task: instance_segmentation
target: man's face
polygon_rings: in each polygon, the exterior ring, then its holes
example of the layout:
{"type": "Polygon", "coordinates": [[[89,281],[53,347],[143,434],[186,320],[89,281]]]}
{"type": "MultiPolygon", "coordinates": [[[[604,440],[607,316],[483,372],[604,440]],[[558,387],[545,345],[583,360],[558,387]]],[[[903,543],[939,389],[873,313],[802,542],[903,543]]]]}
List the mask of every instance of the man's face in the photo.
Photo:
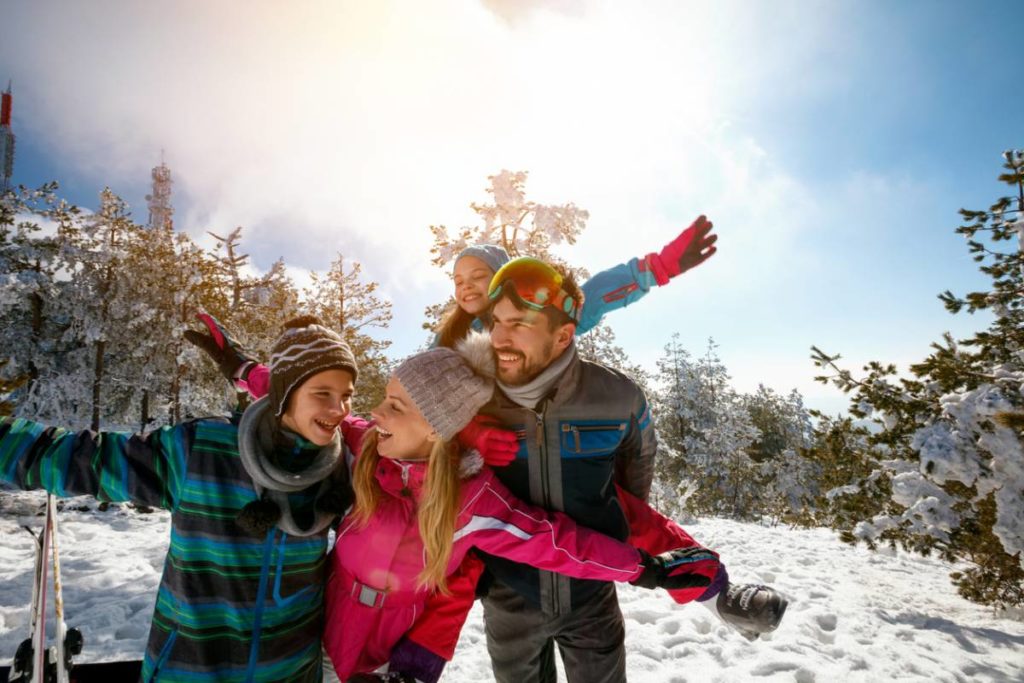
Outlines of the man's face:
{"type": "Polygon", "coordinates": [[[571,341],[573,333],[572,325],[562,325],[551,331],[547,318],[540,312],[529,309],[520,310],[507,298],[503,298],[492,308],[492,321],[491,341],[496,357],[498,379],[505,384],[515,386],[526,384],[536,377],[562,353],[571,341]]]}

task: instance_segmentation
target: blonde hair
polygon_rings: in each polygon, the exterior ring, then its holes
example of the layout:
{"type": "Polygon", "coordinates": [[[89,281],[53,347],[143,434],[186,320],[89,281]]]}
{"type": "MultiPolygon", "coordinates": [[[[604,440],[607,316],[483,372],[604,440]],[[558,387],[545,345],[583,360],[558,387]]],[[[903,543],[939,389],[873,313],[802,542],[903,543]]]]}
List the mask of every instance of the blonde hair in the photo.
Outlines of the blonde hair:
{"type": "MultiPolygon", "coordinates": [[[[446,582],[447,568],[451,557],[460,495],[459,460],[461,453],[456,441],[446,442],[439,439],[434,441],[429,455],[423,491],[417,510],[419,532],[425,550],[425,566],[418,578],[418,586],[436,589],[448,595],[446,582]]],[[[381,500],[382,491],[375,475],[380,458],[377,449],[377,434],[374,429],[364,437],[361,453],[353,470],[353,485],[356,503],[352,514],[356,523],[364,527],[368,524],[381,500]]]]}

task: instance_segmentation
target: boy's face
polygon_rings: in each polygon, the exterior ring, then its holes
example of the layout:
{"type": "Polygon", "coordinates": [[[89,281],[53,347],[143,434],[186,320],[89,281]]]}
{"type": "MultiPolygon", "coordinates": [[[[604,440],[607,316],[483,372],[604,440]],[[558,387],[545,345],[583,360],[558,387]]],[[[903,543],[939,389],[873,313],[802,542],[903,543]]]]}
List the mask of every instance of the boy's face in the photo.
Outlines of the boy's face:
{"type": "Polygon", "coordinates": [[[378,432],[377,445],[378,454],[383,458],[411,460],[428,458],[434,441],[438,438],[401,383],[392,375],[386,387],[384,400],[370,412],[378,432]]]}
{"type": "Polygon", "coordinates": [[[349,371],[338,369],[324,370],[312,376],[291,392],[288,398],[288,406],[282,417],[282,425],[320,447],[332,442],[335,433],[341,422],[350,413],[352,397],[354,393],[354,379],[349,371]]]}

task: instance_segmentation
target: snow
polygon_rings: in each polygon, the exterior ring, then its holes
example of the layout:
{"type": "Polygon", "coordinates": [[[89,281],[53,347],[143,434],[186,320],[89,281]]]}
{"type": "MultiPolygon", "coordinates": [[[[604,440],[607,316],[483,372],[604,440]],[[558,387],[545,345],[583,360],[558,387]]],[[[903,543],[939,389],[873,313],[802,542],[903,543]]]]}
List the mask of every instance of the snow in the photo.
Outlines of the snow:
{"type": "MultiPolygon", "coordinates": [[[[792,602],[780,630],[749,643],[699,605],[676,606],[664,594],[620,585],[619,596],[627,623],[627,672],[632,683],[669,683],[689,681],[795,681],[799,683],[845,681],[1024,681],[1024,622],[968,602],[956,595],[947,574],[956,567],[940,560],[891,551],[875,552],[841,543],[830,530],[769,527],[716,519],[685,525],[700,541],[722,552],[734,581],[771,583],[789,596],[792,602]]],[[[140,514],[120,507],[99,513],[90,498],[68,500],[60,516],[60,543],[67,621],[85,632],[86,648],[79,661],[101,661],[140,657],[144,647],[168,534],[167,513],[140,514]]],[[[40,493],[0,493],[0,647],[6,660],[26,635],[31,586],[33,542],[20,523],[39,528],[42,518],[34,515],[44,501],[40,493]]],[[[479,607],[477,603],[463,631],[455,657],[442,679],[447,683],[492,680],[479,607]]]]}

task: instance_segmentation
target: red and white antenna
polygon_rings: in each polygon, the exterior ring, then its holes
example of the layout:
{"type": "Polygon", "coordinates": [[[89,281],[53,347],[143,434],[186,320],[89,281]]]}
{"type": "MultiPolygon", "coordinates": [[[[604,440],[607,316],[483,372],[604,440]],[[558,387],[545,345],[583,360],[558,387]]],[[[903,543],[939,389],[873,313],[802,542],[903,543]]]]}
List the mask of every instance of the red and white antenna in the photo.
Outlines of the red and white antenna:
{"type": "Polygon", "coordinates": [[[0,192],[5,193],[10,189],[10,180],[13,175],[15,137],[11,127],[11,122],[13,103],[11,84],[9,80],[8,89],[0,95],[0,169],[2,169],[2,185],[0,185],[0,192]]]}
{"type": "Polygon", "coordinates": [[[146,195],[146,199],[149,210],[148,228],[153,229],[162,228],[173,229],[173,208],[170,201],[173,182],[171,178],[171,172],[164,161],[163,151],[161,151],[161,164],[152,169],[153,190],[151,194],[146,195]]]}

